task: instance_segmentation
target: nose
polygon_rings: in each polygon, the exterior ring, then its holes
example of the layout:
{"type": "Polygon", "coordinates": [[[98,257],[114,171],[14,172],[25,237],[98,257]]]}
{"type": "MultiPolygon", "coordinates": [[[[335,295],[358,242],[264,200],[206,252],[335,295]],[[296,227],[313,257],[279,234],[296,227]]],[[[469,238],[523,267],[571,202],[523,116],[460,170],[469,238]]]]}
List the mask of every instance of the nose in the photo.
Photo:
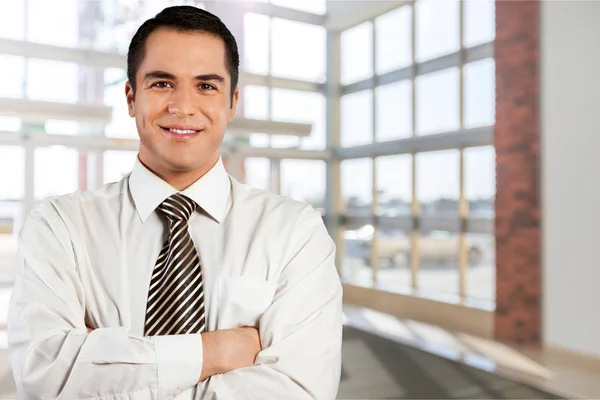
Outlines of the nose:
{"type": "Polygon", "coordinates": [[[177,88],[173,91],[171,100],[169,103],[168,109],[169,113],[173,114],[180,118],[182,118],[195,115],[198,111],[198,107],[195,103],[194,93],[190,90],[185,88],[177,88]]]}

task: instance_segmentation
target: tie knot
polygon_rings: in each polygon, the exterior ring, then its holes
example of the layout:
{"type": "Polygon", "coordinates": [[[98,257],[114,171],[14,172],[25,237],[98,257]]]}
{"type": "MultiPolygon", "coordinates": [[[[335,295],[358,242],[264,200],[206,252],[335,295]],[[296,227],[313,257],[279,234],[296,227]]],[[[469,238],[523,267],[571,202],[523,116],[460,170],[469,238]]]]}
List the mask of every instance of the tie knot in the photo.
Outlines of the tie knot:
{"type": "Polygon", "coordinates": [[[197,204],[192,200],[186,196],[180,193],[176,193],[163,201],[158,207],[166,216],[170,221],[177,220],[182,220],[187,222],[192,214],[196,208],[197,204]]]}

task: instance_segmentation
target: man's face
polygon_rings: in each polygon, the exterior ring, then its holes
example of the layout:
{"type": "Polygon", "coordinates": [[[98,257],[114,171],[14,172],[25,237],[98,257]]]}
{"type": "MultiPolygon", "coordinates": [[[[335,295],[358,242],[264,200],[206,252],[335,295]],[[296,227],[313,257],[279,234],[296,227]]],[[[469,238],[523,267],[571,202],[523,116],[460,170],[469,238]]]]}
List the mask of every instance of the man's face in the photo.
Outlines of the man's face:
{"type": "Polygon", "coordinates": [[[129,81],[126,86],[126,92],[130,116],[135,117],[140,140],[139,158],[142,162],[159,175],[206,170],[216,162],[220,154],[219,149],[228,123],[233,119],[239,95],[238,89],[231,99],[231,78],[226,67],[226,52],[224,42],[218,37],[203,33],[159,29],[149,36],[145,46],[145,56],[136,75],[136,89],[135,96],[129,81]]]}

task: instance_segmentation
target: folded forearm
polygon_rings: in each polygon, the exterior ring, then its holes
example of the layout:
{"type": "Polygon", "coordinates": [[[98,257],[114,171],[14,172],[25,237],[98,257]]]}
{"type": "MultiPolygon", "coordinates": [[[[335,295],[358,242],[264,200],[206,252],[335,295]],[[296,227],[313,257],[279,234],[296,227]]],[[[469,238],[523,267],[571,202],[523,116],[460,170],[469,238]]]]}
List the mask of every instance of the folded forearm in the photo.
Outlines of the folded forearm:
{"type": "Polygon", "coordinates": [[[156,390],[159,398],[164,398],[160,391],[167,393],[179,388],[188,388],[194,386],[199,379],[202,361],[202,343],[197,335],[148,338],[129,336],[124,328],[105,328],[96,330],[89,334],[83,330],[72,330],[29,343],[25,341],[12,343],[11,359],[17,385],[33,399],[78,398],[89,396],[104,398],[119,393],[129,393],[144,390],[156,390]],[[195,358],[194,351],[199,355],[195,358]]]}

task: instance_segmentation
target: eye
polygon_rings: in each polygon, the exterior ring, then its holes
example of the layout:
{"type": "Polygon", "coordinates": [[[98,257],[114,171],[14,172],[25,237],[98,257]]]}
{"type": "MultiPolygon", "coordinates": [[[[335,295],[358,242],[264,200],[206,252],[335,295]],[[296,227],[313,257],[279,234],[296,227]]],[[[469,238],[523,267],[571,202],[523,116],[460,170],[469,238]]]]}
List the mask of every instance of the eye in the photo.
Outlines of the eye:
{"type": "Polygon", "coordinates": [[[206,83],[201,83],[199,86],[200,89],[203,90],[216,90],[216,89],[213,85],[206,83]]]}
{"type": "Polygon", "coordinates": [[[171,87],[173,86],[168,82],[164,81],[159,81],[152,84],[151,87],[155,88],[164,89],[171,87]]]}

